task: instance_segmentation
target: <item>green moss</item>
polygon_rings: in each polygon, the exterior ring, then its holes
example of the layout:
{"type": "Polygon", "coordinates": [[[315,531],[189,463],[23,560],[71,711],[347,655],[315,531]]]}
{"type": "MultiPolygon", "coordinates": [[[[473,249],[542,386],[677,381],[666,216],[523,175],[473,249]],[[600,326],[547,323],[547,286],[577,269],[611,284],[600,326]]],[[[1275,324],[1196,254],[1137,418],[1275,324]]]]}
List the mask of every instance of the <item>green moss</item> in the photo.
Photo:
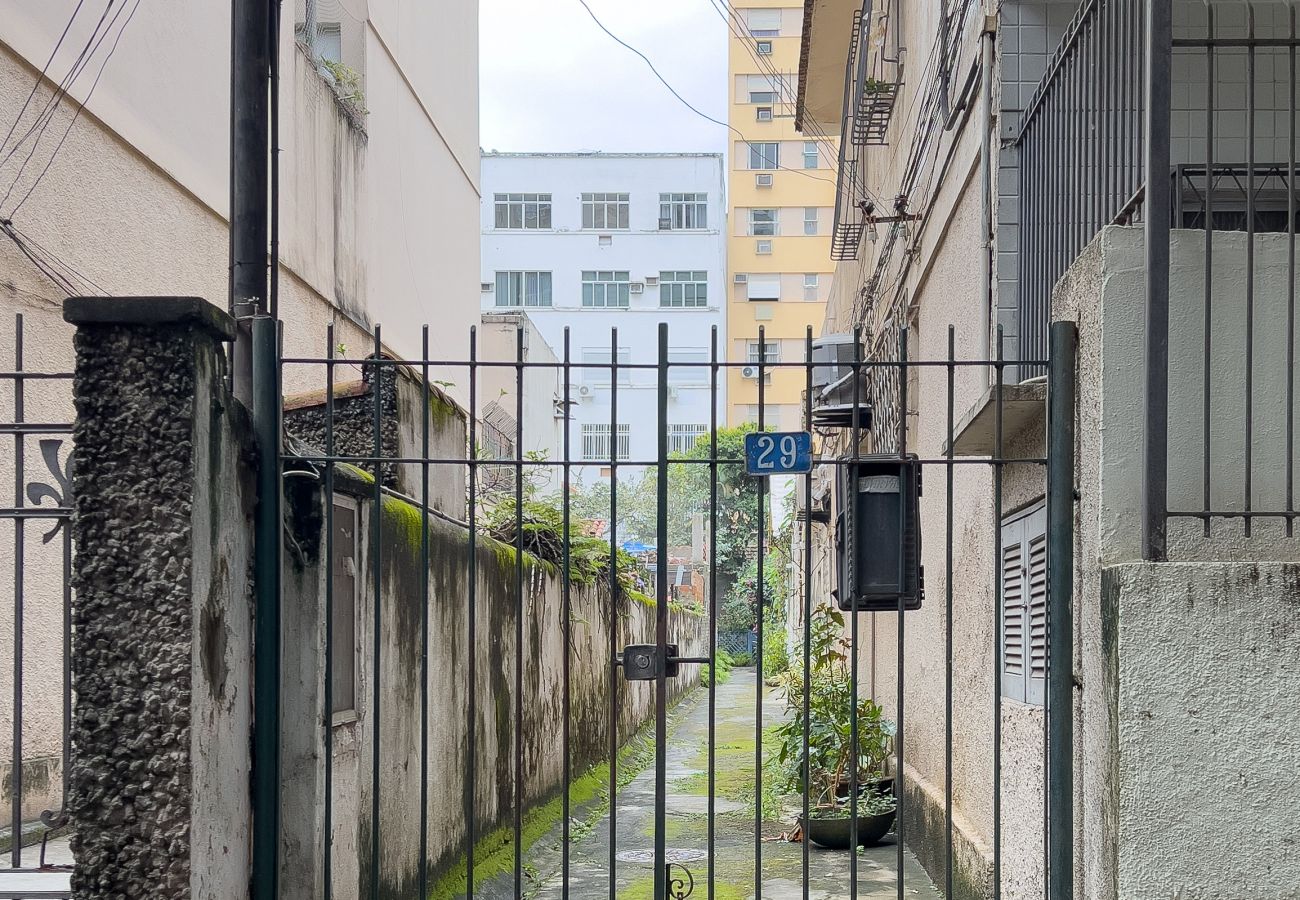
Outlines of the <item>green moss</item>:
{"type": "Polygon", "coordinates": [[[335,464],[337,468],[345,472],[350,476],[371,485],[375,484],[375,478],[371,473],[361,468],[351,464],[339,462],[335,464]]]}
{"type": "Polygon", "coordinates": [[[422,543],[424,531],[425,517],[420,508],[404,500],[385,494],[382,498],[382,508],[385,521],[390,527],[392,536],[401,538],[407,546],[418,551],[422,543]]]}
{"type": "MultiPolygon", "coordinates": [[[[655,879],[653,874],[646,874],[628,883],[619,889],[618,894],[620,900],[654,900],[655,879]]],[[[718,900],[743,900],[753,893],[739,885],[716,879],[715,874],[714,897],[718,900]]],[[[695,872],[695,889],[697,894],[706,891],[706,875],[702,872],[695,872]]]]}

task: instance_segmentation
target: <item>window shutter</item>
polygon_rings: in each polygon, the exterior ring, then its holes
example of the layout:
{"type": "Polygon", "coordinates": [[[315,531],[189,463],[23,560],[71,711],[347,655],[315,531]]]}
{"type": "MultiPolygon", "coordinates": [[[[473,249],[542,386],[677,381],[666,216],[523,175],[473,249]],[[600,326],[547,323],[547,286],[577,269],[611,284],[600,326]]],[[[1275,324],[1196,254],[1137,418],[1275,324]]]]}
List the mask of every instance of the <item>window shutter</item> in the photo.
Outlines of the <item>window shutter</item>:
{"type": "Polygon", "coordinates": [[[1046,510],[1039,510],[1025,520],[1027,541],[1026,592],[1025,603],[1028,615],[1029,631],[1028,681],[1026,687],[1026,701],[1040,705],[1045,702],[1045,685],[1047,673],[1048,613],[1046,520],[1046,510]]]}
{"type": "Polygon", "coordinates": [[[1002,525],[1002,556],[1000,573],[1002,590],[1002,696],[1022,701],[1026,699],[1026,649],[1028,625],[1025,610],[1023,519],[1002,525]]]}

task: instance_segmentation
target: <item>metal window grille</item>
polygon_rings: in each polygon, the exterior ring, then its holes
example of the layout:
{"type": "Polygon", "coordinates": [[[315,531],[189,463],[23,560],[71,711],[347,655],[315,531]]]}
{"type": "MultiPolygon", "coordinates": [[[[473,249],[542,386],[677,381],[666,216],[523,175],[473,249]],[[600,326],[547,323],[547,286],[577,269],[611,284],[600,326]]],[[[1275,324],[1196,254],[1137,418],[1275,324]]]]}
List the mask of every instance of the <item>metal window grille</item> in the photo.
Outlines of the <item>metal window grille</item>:
{"type": "Polygon", "coordinates": [[[703,271],[661,271],[660,276],[660,307],[707,307],[707,273],[703,271]]]}
{"type": "Polygon", "coordinates": [[[582,274],[582,306],[590,308],[628,308],[630,303],[630,277],[628,271],[599,270],[585,270],[582,274]]]}
{"type": "Polygon", "coordinates": [[[621,423],[617,425],[616,442],[617,456],[611,456],[611,426],[607,423],[584,423],[581,427],[581,440],[583,460],[595,462],[619,460],[627,460],[631,458],[630,445],[630,425],[621,423]]]}
{"type": "Polygon", "coordinates": [[[623,230],[629,228],[630,206],[629,193],[585,193],[581,194],[582,210],[582,225],[583,229],[623,230]]]}
{"type": "Polygon", "coordinates": [[[496,193],[494,197],[494,227],[500,229],[548,229],[552,227],[552,195],[548,193],[496,193]]]}
{"type": "Polygon", "coordinates": [[[550,307],[552,303],[552,273],[531,271],[503,271],[495,273],[495,306],[500,307],[550,307]]]}
{"type": "Polygon", "coordinates": [[[669,424],[669,453],[684,453],[692,449],[699,438],[708,432],[708,426],[704,424],[669,424]]]}

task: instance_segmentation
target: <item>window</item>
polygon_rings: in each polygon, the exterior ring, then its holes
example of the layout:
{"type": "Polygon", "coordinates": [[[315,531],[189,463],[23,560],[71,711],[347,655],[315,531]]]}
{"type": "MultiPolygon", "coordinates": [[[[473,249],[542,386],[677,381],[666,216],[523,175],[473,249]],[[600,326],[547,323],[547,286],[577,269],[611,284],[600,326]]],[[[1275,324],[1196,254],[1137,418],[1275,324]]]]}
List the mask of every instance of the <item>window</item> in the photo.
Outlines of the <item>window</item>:
{"type": "Polygon", "coordinates": [[[774,170],[779,168],[779,142],[749,142],[749,169],[754,170],[774,170]]]}
{"type": "Polygon", "coordinates": [[[771,55],[773,51],[773,45],[771,40],[760,40],[756,42],[756,50],[759,55],[771,55]]]}
{"type": "MultiPolygon", "coordinates": [[[[583,384],[610,386],[612,368],[610,348],[582,348],[581,361],[584,367],[582,377],[583,384]]],[[[623,367],[631,364],[630,347],[618,347],[617,362],[620,367],[617,371],[619,385],[631,384],[632,369],[623,367]]]]}
{"type": "Polygon", "coordinates": [[[809,142],[805,141],[803,145],[803,168],[808,169],[815,169],[819,168],[819,152],[816,142],[809,142]]]}
{"type": "Polygon", "coordinates": [[[772,241],[769,239],[756,241],[756,255],[771,255],[772,251],[772,241]]]}
{"type": "Polygon", "coordinates": [[[778,234],[777,210],[772,208],[750,208],[749,213],[749,234],[756,236],[772,236],[778,234]]]}
{"type": "Polygon", "coordinates": [[[782,15],[781,9],[748,9],[744,11],[746,26],[751,36],[758,37],[775,37],[780,34],[782,15]]]}
{"type": "Polygon", "coordinates": [[[629,304],[629,271],[593,270],[584,270],[582,274],[582,306],[590,308],[627,308],[629,304]]]}
{"type": "Polygon", "coordinates": [[[1003,664],[1002,684],[1004,696],[1032,704],[1044,704],[1047,655],[1047,611],[1046,508],[1041,503],[1026,513],[1004,520],[1002,527],[1002,544],[1003,664]]]}
{"type": "Polygon", "coordinates": [[[581,195],[582,205],[582,228],[587,229],[604,229],[608,230],[625,229],[629,228],[629,193],[585,193],[581,195]]]}
{"type": "Polygon", "coordinates": [[[670,423],[668,429],[668,448],[670,453],[685,453],[692,449],[699,438],[708,433],[708,426],[704,424],[674,424],[670,423]]]}
{"type": "Polygon", "coordinates": [[[550,307],[552,303],[552,272],[517,271],[495,272],[495,306],[500,307],[550,307]]]}
{"type": "Polygon", "coordinates": [[[747,285],[747,299],[751,301],[759,300],[764,301],[776,301],[780,299],[781,289],[781,275],[773,273],[756,274],[750,276],[747,285]]]}
{"type": "MultiPolygon", "coordinates": [[[[611,454],[611,427],[609,423],[599,424],[586,423],[581,425],[582,458],[587,461],[599,462],[597,461],[611,462],[615,459],[611,454]]],[[[630,460],[630,425],[618,423],[616,435],[617,460],[630,460]]]]}
{"type": "Polygon", "coordinates": [[[679,230],[702,229],[707,228],[707,193],[660,193],[660,230],[679,230]]]}
{"type": "Polygon", "coordinates": [[[804,209],[804,234],[810,236],[817,235],[819,230],[819,212],[817,207],[809,207],[804,209]]]}
{"type": "Polygon", "coordinates": [[[772,91],[749,91],[749,102],[752,104],[774,104],[777,100],[777,94],[772,91]]]}
{"type": "Polygon", "coordinates": [[[756,110],[756,121],[769,122],[773,120],[773,109],[769,106],[759,107],[756,110]]]}
{"type": "Polygon", "coordinates": [[[669,350],[669,360],[668,379],[670,384],[679,385],[706,385],[710,383],[709,350],[702,348],[678,348],[669,350]]]}
{"type": "Polygon", "coordinates": [[[807,273],[803,277],[804,301],[817,301],[819,298],[819,275],[815,273],[807,273]]]}
{"type": "Polygon", "coordinates": [[[551,193],[496,193],[494,197],[495,208],[494,226],[499,229],[551,229],[551,193]]]}
{"type": "MultiPolygon", "coordinates": [[[[763,364],[780,362],[780,341],[765,341],[764,353],[763,364]]],[[[760,361],[760,342],[756,340],[747,341],[747,363],[751,365],[758,365],[760,361]]]]}
{"type": "Polygon", "coordinates": [[[332,714],[346,716],[356,710],[355,672],[356,664],[356,626],[358,551],[358,507],[354,500],[336,495],[333,501],[331,580],[333,591],[333,601],[331,613],[332,643],[329,648],[331,667],[332,714]]]}
{"type": "Polygon", "coordinates": [[[661,271],[660,276],[660,307],[703,307],[707,305],[707,276],[705,271],[661,271]]]}

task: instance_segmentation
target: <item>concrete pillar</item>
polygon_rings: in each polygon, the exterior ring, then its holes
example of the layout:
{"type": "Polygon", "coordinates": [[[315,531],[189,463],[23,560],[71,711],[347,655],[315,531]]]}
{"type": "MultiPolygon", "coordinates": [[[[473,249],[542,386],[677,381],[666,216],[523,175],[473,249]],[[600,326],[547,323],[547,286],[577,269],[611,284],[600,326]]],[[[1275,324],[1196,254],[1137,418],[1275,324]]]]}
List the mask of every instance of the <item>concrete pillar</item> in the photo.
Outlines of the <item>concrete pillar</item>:
{"type": "Polygon", "coordinates": [[[76,327],[74,521],[74,636],[71,665],[76,698],[72,726],[72,764],[68,808],[75,828],[73,894],[78,900],[147,897],[157,900],[248,897],[250,873],[251,587],[253,480],[251,426],[225,388],[226,361],[222,345],[235,331],[229,315],[197,297],[69,298],[63,316],[76,327]]]}

